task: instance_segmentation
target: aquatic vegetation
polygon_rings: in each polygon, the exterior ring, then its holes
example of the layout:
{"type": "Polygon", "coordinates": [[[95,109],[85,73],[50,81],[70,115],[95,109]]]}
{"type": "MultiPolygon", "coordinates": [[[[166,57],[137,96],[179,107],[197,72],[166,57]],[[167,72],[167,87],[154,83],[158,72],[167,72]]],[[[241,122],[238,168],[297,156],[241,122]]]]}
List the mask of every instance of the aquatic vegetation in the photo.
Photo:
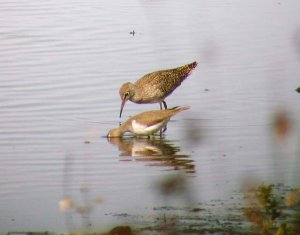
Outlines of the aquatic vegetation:
{"type": "Polygon", "coordinates": [[[300,216],[299,212],[300,198],[300,188],[294,192],[289,194],[285,197],[278,194],[274,193],[274,186],[270,185],[262,184],[255,188],[250,188],[246,194],[246,201],[248,206],[244,208],[244,213],[246,217],[252,224],[251,230],[250,234],[257,235],[293,235],[299,234],[300,216]],[[287,210],[293,206],[293,213],[291,213],[287,210]]]}
{"type": "Polygon", "coordinates": [[[292,234],[300,234],[300,188],[299,188],[288,194],[285,200],[286,200],[285,204],[286,202],[287,207],[292,208],[294,212],[294,215],[292,219],[291,220],[291,226],[292,234]]]}
{"type": "Polygon", "coordinates": [[[249,189],[246,196],[246,200],[248,201],[249,206],[244,209],[245,215],[248,220],[254,225],[252,229],[258,231],[253,234],[273,234],[274,229],[275,225],[275,221],[281,214],[281,205],[282,203],[280,199],[273,194],[273,189],[272,185],[265,185],[263,184],[253,189],[254,188],[249,189]]]}

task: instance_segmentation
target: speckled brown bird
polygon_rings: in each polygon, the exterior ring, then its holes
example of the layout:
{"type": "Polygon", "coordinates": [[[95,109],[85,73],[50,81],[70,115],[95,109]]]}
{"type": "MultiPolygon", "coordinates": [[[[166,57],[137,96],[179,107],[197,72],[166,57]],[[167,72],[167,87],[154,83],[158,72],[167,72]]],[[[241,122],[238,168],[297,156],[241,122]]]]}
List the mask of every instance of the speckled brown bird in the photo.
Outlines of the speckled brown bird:
{"type": "Polygon", "coordinates": [[[156,71],[145,75],[134,83],[128,82],[122,85],[119,91],[120,96],[122,101],[121,106],[120,113],[120,117],[121,117],[124,106],[127,100],[131,101],[138,104],[160,103],[160,109],[162,109],[162,103],[167,110],[167,105],[165,101],[166,97],[170,95],[191,73],[197,65],[196,60],[195,62],[171,69],[156,71]]]}
{"type": "Polygon", "coordinates": [[[160,130],[165,127],[168,122],[171,118],[173,116],[182,111],[189,109],[188,105],[183,107],[175,107],[170,109],[160,110],[154,110],[143,112],[134,116],[130,118],[119,127],[111,130],[108,132],[107,137],[120,137],[126,132],[130,132],[136,135],[140,135],[149,136],[160,130]]]}

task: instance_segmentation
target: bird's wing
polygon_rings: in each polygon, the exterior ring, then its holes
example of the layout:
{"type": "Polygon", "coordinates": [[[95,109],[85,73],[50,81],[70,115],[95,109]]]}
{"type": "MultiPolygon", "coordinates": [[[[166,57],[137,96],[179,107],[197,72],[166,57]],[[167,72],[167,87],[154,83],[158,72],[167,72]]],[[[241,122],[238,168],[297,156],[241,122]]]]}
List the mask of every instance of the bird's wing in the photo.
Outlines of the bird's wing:
{"type": "Polygon", "coordinates": [[[167,119],[165,118],[161,118],[155,117],[151,118],[152,115],[149,115],[147,120],[145,121],[141,121],[133,119],[132,122],[132,126],[138,127],[136,128],[143,130],[141,129],[145,129],[149,127],[159,125],[167,119]]]}
{"type": "Polygon", "coordinates": [[[132,127],[135,133],[139,133],[148,132],[150,133],[155,131],[161,128],[163,125],[164,120],[160,122],[150,125],[145,125],[135,120],[133,120],[132,123],[132,127]]]}

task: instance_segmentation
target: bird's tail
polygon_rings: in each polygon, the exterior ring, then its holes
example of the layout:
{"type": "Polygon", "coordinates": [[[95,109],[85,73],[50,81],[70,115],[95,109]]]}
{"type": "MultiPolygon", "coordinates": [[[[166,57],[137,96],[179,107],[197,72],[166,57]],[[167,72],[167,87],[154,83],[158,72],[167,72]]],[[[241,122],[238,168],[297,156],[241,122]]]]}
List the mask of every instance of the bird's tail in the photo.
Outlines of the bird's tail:
{"type": "Polygon", "coordinates": [[[195,61],[189,64],[188,65],[188,66],[191,70],[195,68],[196,68],[198,63],[195,61]]]}
{"type": "Polygon", "coordinates": [[[197,67],[197,62],[195,61],[192,63],[188,64],[184,66],[185,72],[186,70],[185,78],[191,74],[193,70],[197,67]]]}
{"type": "Polygon", "coordinates": [[[176,106],[172,108],[169,109],[172,110],[176,111],[176,113],[179,112],[190,109],[190,106],[185,106],[179,107],[181,106],[176,106]]]}

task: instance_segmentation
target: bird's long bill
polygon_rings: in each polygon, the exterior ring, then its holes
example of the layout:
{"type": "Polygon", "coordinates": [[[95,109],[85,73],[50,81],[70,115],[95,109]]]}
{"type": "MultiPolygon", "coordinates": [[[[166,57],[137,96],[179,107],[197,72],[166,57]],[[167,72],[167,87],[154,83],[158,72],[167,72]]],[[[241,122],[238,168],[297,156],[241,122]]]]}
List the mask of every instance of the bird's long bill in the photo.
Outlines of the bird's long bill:
{"type": "Polygon", "coordinates": [[[119,116],[121,119],[122,112],[126,101],[126,97],[125,96],[122,100],[120,112],[120,116],[119,116]]]}

